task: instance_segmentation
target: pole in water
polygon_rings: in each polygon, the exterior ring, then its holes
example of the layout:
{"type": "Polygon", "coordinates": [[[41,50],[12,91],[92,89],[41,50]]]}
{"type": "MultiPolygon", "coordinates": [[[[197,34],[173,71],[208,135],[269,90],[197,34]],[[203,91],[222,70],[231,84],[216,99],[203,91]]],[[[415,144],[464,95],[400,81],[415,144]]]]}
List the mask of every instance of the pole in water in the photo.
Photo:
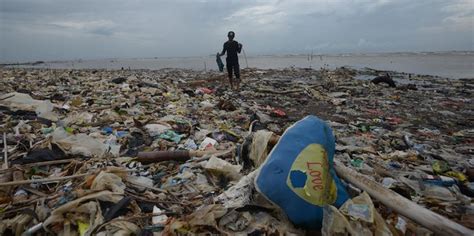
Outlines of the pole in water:
{"type": "Polygon", "coordinates": [[[242,49],[244,56],[246,64],[246,68],[248,68],[248,63],[245,51],[246,50],[242,49]]]}
{"type": "Polygon", "coordinates": [[[203,61],[204,65],[204,70],[207,71],[207,68],[206,61],[203,61]]]}

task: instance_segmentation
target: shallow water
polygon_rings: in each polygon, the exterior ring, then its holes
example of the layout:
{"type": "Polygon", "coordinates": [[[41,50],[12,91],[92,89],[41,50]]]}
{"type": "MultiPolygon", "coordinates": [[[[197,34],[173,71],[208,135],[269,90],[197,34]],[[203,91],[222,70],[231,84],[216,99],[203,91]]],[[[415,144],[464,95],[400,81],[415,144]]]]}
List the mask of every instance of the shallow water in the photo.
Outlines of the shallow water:
{"type": "MultiPolygon", "coordinates": [[[[447,53],[401,53],[367,54],[327,55],[310,57],[306,55],[290,56],[254,56],[246,58],[240,54],[240,68],[251,67],[266,69],[277,69],[291,67],[313,68],[318,69],[322,67],[334,68],[336,67],[347,66],[360,69],[366,67],[381,70],[387,70],[417,74],[437,76],[456,79],[461,78],[474,78],[474,52],[451,52],[447,53]]],[[[48,62],[38,65],[25,67],[40,68],[94,69],[121,69],[122,67],[126,69],[146,69],[181,68],[199,70],[217,70],[217,65],[213,56],[207,57],[171,58],[154,58],[120,59],[82,60],[66,61],[48,62]]]]}

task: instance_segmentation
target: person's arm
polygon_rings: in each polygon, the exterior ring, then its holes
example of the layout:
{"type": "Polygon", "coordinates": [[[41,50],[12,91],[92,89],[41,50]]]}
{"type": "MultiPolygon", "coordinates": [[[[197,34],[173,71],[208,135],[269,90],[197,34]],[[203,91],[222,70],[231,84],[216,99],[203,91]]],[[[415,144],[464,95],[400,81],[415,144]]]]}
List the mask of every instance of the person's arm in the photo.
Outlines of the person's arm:
{"type": "Polygon", "coordinates": [[[242,48],[242,44],[238,43],[238,53],[241,53],[242,48]]]}
{"type": "Polygon", "coordinates": [[[224,43],[222,52],[218,55],[221,56],[225,55],[226,49],[226,44],[224,43]]]}

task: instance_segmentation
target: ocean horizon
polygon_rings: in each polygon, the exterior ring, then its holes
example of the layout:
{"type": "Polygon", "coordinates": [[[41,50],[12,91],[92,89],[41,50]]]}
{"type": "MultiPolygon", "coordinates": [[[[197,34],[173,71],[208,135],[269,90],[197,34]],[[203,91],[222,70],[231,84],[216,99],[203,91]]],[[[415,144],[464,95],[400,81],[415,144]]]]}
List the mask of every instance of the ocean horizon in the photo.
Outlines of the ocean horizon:
{"type": "MultiPolygon", "coordinates": [[[[333,69],[339,67],[351,67],[357,69],[368,68],[380,70],[393,71],[416,74],[436,76],[454,79],[465,78],[474,78],[474,51],[448,51],[446,52],[395,52],[369,53],[299,54],[248,55],[240,54],[239,61],[241,68],[280,69],[293,67],[318,69],[323,68],[333,69]]],[[[217,66],[215,60],[215,55],[207,55],[209,56],[175,57],[159,57],[125,58],[82,59],[62,60],[40,61],[20,63],[16,66],[14,62],[6,63],[8,67],[54,69],[141,69],[156,70],[166,68],[191,69],[194,70],[217,70],[217,66]]]]}

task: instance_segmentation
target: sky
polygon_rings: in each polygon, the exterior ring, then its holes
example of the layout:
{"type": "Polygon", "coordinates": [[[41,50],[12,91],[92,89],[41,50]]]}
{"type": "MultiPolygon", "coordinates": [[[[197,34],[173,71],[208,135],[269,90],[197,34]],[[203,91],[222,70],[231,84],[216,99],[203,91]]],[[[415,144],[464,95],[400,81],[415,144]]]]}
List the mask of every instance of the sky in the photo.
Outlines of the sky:
{"type": "Polygon", "coordinates": [[[243,44],[247,55],[259,55],[305,53],[349,53],[427,51],[474,50],[474,0],[253,0],[117,0],[0,0],[0,62],[21,61],[112,58],[184,57],[189,56],[208,56],[221,50],[229,30],[235,31],[237,41],[243,44]]]}

